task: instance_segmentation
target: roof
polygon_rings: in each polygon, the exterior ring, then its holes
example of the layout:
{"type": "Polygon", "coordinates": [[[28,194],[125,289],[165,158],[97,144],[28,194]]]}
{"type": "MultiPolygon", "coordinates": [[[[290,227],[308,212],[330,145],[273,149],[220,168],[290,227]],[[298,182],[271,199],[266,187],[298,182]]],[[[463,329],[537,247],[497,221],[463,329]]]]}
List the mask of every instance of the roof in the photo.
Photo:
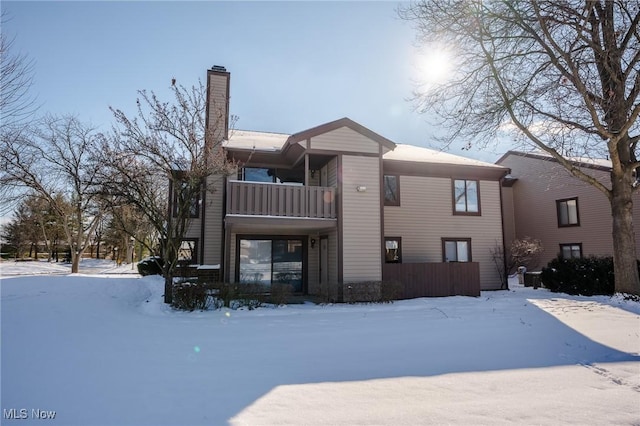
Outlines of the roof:
{"type": "Polygon", "coordinates": [[[224,143],[225,148],[244,149],[253,149],[261,151],[280,151],[290,135],[286,134],[277,133],[261,132],[245,130],[234,130],[230,132],[229,140],[224,143]]]}
{"type": "MultiPolygon", "coordinates": [[[[607,159],[603,159],[583,157],[566,157],[568,161],[573,162],[576,166],[597,169],[599,170],[610,171],[612,167],[611,161],[607,159]]],[[[558,161],[552,156],[544,151],[536,150],[531,152],[509,151],[496,161],[496,164],[499,164],[511,155],[532,158],[547,161],[558,161]]]]}
{"type": "Polygon", "coordinates": [[[248,150],[270,154],[284,153],[290,145],[294,144],[298,141],[342,127],[348,127],[376,141],[386,147],[392,149],[383,154],[383,160],[391,160],[414,163],[417,167],[420,163],[427,163],[435,165],[447,165],[470,166],[499,170],[505,170],[503,166],[448,153],[443,151],[405,144],[396,144],[385,138],[369,130],[347,118],[338,120],[315,127],[292,135],[280,133],[263,132],[246,130],[234,130],[230,132],[229,140],[224,143],[225,148],[230,148],[234,150],[248,150]]]}
{"type": "Polygon", "coordinates": [[[274,133],[243,130],[235,130],[230,132],[229,139],[224,145],[226,148],[239,149],[248,149],[260,151],[281,151],[285,150],[287,141],[291,145],[306,139],[311,138],[344,127],[349,128],[390,149],[394,149],[396,144],[391,141],[359,124],[348,118],[344,118],[327,123],[296,133],[292,135],[280,133],[274,133]]]}
{"type": "Polygon", "coordinates": [[[395,149],[384,154],[383,157],[384,160],[392,160],[429,163],[446,164],[458,165],[477,166],[497,168],[503,169],[503,166],[448,153],[442,151],[429,149],[427,148],[404,144],[397,144],[395,149]]]}

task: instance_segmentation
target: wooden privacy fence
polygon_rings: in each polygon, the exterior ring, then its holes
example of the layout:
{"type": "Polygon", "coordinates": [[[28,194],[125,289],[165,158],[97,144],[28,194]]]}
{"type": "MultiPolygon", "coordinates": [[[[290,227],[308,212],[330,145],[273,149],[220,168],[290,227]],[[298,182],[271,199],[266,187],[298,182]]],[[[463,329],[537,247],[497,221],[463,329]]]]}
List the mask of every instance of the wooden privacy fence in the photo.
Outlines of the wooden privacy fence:
{"type": "Polygon", "coordinates": [[[439,297],[459,295],[468,296],[480,296],[479,262],[449,262],[447,263],[389,263],[383,265],[383,281],[399,281],[402,287],[400,298],[405,299],[424,297],[439,297]]]}

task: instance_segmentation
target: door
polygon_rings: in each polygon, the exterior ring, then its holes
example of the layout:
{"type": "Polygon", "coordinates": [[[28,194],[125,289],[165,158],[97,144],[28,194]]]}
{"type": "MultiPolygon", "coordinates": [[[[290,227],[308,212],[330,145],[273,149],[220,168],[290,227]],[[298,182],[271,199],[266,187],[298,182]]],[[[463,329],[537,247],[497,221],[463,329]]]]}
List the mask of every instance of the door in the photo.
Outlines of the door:
{"type": "Polygon", "coordinates": [[[275,283],[292,285],[294,291],[299,293],[303,291],[303,267],[304,257],[303,248],[306,240],[302,238],[267,238],[261,239],[239,238],[238,262],[239,266],[236,279],[241,283],[254,284],[260,284],[268,287],[275,283]]]}

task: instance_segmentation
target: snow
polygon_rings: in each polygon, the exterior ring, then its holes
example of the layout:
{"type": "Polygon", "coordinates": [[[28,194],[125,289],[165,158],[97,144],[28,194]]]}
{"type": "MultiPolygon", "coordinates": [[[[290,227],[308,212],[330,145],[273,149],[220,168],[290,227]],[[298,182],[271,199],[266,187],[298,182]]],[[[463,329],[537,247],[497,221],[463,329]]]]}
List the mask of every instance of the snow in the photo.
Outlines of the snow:
{"type": "Polygon", "coordinates": [[[640,412],[640,303],[617,297],[578,297],[521,287],[511,280],[512,291],[482,292],[481,297],[424,298],[385,304],[341,305],[304,304],[236,311],[176,312],[162,302],[163,279],[109,271],[93,274],[24,275],[34,267],[16,262],[10,271],[4,263],[0,280],[2,332],[2,409],[28,409],[28,420],[3,420],[1,424],[32,424],[41,422],[31,417],[32,409],[56,411],[56,418],[45,423],[55,425],[149,425],[394,424],[639,424],[640,412]]]}
{"type": "Polygon", "coordinates": [[[501,169],[503,166],[485,162],[456,155],[441,151],[405,144],[397,144],[394,150],[386,152],[382,157],[386,160],[394,160],[416,162],[421,162],[442,164],[465,165],[478,166],[501,169]]]}
{"type": "Polygon", "coordinates": [[[229,139],[225,144],[225,148],[238,149],[253,149],[259,151],[270,151],[275,152],[280,151],[290,135],[286,134],[262,132],[243,130],[232,130],[229,139]]]}
{"type": "MultiPolygon", "coordinates": [[[[566,158],[570,161],[582,166],[582,165],[599,167],[604,168],[611,169],[612,165],[611,160],[601,158],[581,157],[577,157],[567,156],[566,158]]],[[[501,163],[503,159],[510,155],[526,156],[541,157],[551,160],[555,161],[553,155],[541,150],[535,149],[528,152],[514,151],[510,151],[505,154],[502,158],[498,160],[498,163],[501,163]]]]}
{"type": "Polygon", "coordinates": [[[202,270],[219,270],[220,268],[220,264],[216,264],[214,265],[198,265],[197,269],[202,270]]]}

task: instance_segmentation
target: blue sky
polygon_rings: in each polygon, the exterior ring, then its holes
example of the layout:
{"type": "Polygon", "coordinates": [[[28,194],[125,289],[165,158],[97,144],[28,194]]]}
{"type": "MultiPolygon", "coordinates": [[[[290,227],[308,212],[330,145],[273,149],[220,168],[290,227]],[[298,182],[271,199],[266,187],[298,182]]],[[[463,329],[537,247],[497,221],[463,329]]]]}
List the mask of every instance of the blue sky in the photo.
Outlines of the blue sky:
{"type": "MultiPolygon", "coordinates": [[[[13,49],[34,59],[34,93],[41,105],[39,113],[72,114],[107,131],[113,121],[108,105],[133,112],[138,89],[153,90],[166,100],[171,79],[188,86],[204,80],[207,69],[214,65],[224,65],[231,74],[230,112],[239,117],[236,128],[241,129],[293,133],[346,116],[398,143],[435,147],[433,135],[443,131],[426,122],[428,117],[417,114],[409,100],[416,79],[420,79],[419,49],[414,46],[415,31],[410,24],[397,18],[396,2],[3,2],[2,8],[10,20],[1,27],[4,34],[15,38],[13,49]]],[[[466,141],[459,141],[449,152],[493,162],[503,151],[460,151],[466,141]]]]}

